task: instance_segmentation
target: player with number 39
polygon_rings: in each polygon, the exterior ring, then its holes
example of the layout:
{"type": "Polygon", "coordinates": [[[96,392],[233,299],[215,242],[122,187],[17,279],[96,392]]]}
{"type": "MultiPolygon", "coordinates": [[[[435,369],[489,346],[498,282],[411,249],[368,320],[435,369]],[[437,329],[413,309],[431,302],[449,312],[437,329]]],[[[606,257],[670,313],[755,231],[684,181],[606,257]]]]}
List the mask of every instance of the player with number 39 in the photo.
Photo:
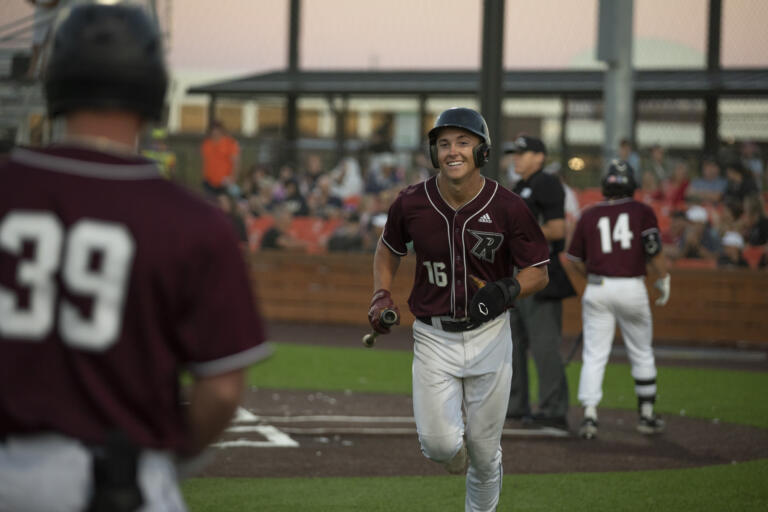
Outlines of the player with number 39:
{"type": "Polygon", "coordinates": [[[153,19],[140,6],[118,3],[79,4],[63,12],[53,35],[44,81],[49,116],[63,122],[64,138],[44,148],[16,148],[0,166],[0,509],[17,511],[50,510],[70,511],[185,510],[174,463],[195,456],[227,427],[243,391],[245,367],[266,356],[263,328],[252,296],[247,271],[231,222],[216,208],[163,177],[155,163],[137,154],[137,140],[145,122],[161,118],[168,81],[160,33],[153,19]],[[181,400],[180,373],[186,370],[190,376],[189,393],[181,400]]]}

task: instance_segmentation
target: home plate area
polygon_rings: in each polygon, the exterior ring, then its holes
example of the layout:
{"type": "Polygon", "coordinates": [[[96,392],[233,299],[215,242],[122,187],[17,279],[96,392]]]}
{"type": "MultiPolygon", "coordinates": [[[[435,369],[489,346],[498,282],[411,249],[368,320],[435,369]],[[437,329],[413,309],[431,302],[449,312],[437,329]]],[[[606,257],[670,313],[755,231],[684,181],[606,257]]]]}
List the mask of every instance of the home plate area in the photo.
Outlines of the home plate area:
{"type": "MultiPolygon", "coordinates": [[[[208,450],[209,464],[196,476],[271,477],[446,475],[441,466],[424,458],[420,452],[410,396],[367,393],[251,389],[232,423],[218,443],[208,450]]],[[[600,431],[597,439],[586,441],[575,435],[580,417],[574,407],[570,418],[571,432],[554,429],[532,429],[510,422],[505,427],[502,438],[504,473],[542,473],[588,471],[611,471],[678,468],[730,463],[768,457],[768,433],[761,429],[688,418],[684,416],[666,416],[667,430],[663,435],[647,437],[635,432],[636,416],[633,411],[600,410],[600,431]]]]}

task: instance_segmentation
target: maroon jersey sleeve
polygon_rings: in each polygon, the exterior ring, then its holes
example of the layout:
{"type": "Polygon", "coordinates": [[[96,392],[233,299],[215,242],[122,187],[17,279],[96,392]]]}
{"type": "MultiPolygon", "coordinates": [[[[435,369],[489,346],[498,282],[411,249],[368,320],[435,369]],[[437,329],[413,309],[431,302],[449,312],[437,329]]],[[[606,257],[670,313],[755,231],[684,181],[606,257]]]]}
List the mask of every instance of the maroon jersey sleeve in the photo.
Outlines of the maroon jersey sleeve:
{"type": "Polygon", "coordinates": [[[403,191],[398,196],[389,208],[387,219],[382,237],[382,242],[395,254],[399,256],[403,256],[407,255],[407,248],[406,244],[411,240],[407,230],[403,208],[403,191]]]}
{"type": "Polygon", "coordinates": [[[239,246],[230,222],[217,212],[211,218],[210,225],[205,226],[205,232],[209,234],[200,245],[196,256],[186,267],[183,279],[186,287],[182,317],[179,322],[178,333],[182,361],[186,361],[193,373],[203,375],[222,373],[245,366],[254,360],[260,358],[264,349],[258,346],[264,338],[262,325],[253,313],[256,309],[250,288],[250,282],[239,246]]]}

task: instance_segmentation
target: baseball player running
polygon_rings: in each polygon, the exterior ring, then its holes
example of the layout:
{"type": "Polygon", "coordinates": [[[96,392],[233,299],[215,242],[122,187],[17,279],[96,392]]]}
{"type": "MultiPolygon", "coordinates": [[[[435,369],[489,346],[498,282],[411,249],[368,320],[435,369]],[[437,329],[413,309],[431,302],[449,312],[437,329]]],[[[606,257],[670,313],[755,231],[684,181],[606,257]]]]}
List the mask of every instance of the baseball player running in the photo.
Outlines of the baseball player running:
{"type": "Polygon", "coordinates": [[[381,322],[382,311],[398,309],[391,299],[390,289],[401,257],[407,256],[407,243],[412,241],[417,260],[414,284],[407,304],[414,315],[413,404],[420,445],[425,457],[444,465],[449,472],[462,475],[467,470],[465,511],[491,511],[497,508],[502,481],[501,450],[500,442],[510,388],[512,347],[508,309],[517,297],[527,296],[547,286],[548,247],[539,226],[522,199],[479,173],[487,160],[492,142],[482,115],[468,108],[452,108],[441,113],[429,133],[429,148],[432,165],[440,170],[437,176],[403,190],[390,207],[386,224],[374,257],[374,293],[368,317],[374,331],[386,334],[390,328],[381,322]],[[512,277],[514,267],[520,269],[516,277],[512,277]]]}
{"type": "Polygon", "coordinates": [[[218,209],[162,178],[155,163],[137,154],[138,134],[145,121],[161,117],[167,82],[160,35],[150,17],[138,7],[115,4],[85,4],[72,8],[56,28],[44,81],[49,116],[63,119],[67,137],[59,144],[40,149],[17,148],[0,167],[0,510],[18,512],[55,511],[185,511],[174,461],[195,455],[224,430],[237,406],[244,386],[244,367],[266,355],[263,330],[250,290],[247,273],[231,223],[218,209]],[[193,378],[186,406],[182,407],[178,373],[186,368],[193,378]]]}
{"type": "Polygon", "coordinates": [[[577,396],[585,409],[579,432],[581,437],[589,439],[596,437],[598,429],[597,407],[602,397],[602,383],[614,336],[617,320],[626,346],[638,399],[639,421],[637,428],[642,434],[655,434],[663,431],[664,423],[654,412],[657,373],[652,348],[652,320],[644,278],[647,266],[660,277],[654,283],[661,293],[655,304],[665,305],[670,296],[670,279],[662,249],[656,216],[650,207],[632,199],[636,186],[633,169],[625,161],[613,160],[602,182],[602,192],[606,199],[583,212],[566,255],[572,268],[587,278],[587,285],[582,298],[583,344],[583,360],[577,396]]]}

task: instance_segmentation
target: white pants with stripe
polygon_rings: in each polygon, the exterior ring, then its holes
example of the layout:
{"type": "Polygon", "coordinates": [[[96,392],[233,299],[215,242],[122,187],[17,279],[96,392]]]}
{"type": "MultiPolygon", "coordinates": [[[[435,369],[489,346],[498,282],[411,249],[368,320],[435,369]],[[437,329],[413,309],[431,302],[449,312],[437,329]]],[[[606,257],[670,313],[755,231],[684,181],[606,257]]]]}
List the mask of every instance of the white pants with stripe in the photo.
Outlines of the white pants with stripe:
{"type": "MultiPolygon", "coordinates": [[[[82,512],[88,504],[92,491],[92,466],[90,452],[78,441],[55,434],[35,435],[37,436],[11,437],[0,443],[0,512],[82,512]]],[[[139,458],[138,479],[145,503],[139,512],[185,512],[186,508],[177,483],[175,467],[168,453],[144,450],[139,458]]]]}
{"type": "Polygon", "coordinates": [[[413,398],[415,419],[422,451],[427,458],[442,463],[451,460],[461,448],[465,434],[470,463],[466,479],[465,511],[475,512],[496,510],[502,485],[501,440],[509,395],[512,371],[512,343],[509,317],[507,313],[471,331],[452,333],[435,328],[418,320],[414,322],[413,398]]]}
{"type": "MultiPolygon", "coordinates": [[[[585,406],[597,406],[602,398],[602,384],[614,337],[617,321],[621,331],[631,367],[632,377],[637,381],[652,380],[656,378],[656,369],[652,347],[652,319],[644,279],[640,277],[624,278],[601,277],[602,284],[588,283],[582,299],[583,347],[583,363],[579,382],[578,399],[585,406]]],[[[650,385],[634,386],[638,396],[656,396],[656,383],[650,385]]]]}

